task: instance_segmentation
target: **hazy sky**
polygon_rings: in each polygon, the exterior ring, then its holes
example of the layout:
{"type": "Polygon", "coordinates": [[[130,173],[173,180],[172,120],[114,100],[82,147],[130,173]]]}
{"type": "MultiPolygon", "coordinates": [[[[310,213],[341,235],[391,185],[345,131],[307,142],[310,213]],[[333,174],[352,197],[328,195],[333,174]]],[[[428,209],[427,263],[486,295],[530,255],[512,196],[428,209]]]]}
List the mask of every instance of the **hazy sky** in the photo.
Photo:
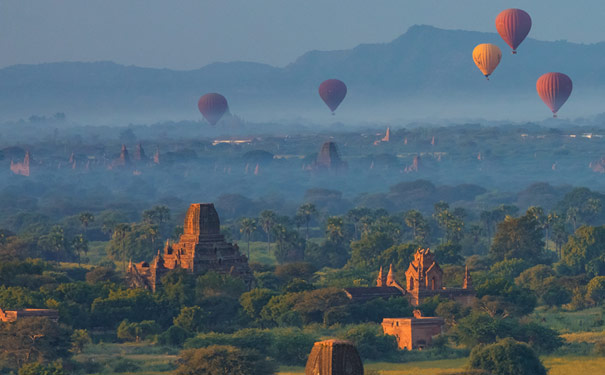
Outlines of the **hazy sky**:
{"type": "Polygon", "coordinates": [[[0,67],[16,64],[64,61],[114,61],[122,64],[179,69],[194,69],[216,61],[255,61],[280,66],[287,64],[303,53],[313,49],[327,50],[351,48],[360,43],[389,42],[415,24],[428,24],[443,28],[485,31],[495,31],[494,18],[501,10],[512,7],[521,7],[531,14],[534,24],[530,37],[545,40],[565,40],[588,43],[605,40],[605,0],[535,0],[513,1],[489,0],[183,0],[0,0],[0,67]]]}

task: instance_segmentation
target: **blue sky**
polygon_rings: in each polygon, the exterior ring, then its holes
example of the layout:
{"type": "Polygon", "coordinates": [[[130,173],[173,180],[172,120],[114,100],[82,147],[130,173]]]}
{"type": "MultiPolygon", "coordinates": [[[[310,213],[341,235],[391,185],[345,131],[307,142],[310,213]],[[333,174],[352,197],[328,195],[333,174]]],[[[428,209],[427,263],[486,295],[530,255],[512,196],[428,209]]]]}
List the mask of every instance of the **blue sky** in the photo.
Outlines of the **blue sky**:
{"type": "Polygon", "coordinates": [[[530,37],[545,40],[566,40],[585,43],[605,41],[605,0],[533,0],[517,1],[483,0],[55,0],[1,0],[0,5],[0,67],[16,64],[64,61],[114,61],[122,64],[177,69],[194,69],[216,61],[255,61],[280,66],[286,65],[304,52],[315,49],[326,50],[351,48],[360,43],[389,42],[415,24],[426,24],[444,28],[484,31],[494,31],[494,17],[503,9],[517,6],[532,14],[534,25],[530,37]]]}

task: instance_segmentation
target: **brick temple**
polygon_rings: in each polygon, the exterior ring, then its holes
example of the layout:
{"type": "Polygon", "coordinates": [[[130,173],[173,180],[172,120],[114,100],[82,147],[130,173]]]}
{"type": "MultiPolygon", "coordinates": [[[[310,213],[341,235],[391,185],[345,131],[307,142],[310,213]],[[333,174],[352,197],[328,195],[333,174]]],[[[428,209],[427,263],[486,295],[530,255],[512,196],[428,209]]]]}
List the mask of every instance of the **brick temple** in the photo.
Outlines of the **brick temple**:
{"type": "Polygon", "coordinates": [[[382,324],[383,330],[386,335],[392,335],[396,337],[399,348],[408,350],[419,349],[423,349],[431,345],[433,337],[441,334],[444,323],[444,319],[437,317],[423,317],[419,310],[414,310],[414,317],[408,318],[387,318],[383,319],[382,324]]]}
{"type": "Polygon", "coordinates": [[[254,280],[252,273],[249,267],[247,256],[240,254],[238,246],[225,241],[224,236],[220,234],[220,221],[217,211],[212,203],[197,203],[190,205],[185,217],[183,233],[177,243],[167,242],[162,253],[158,251],[157,255],[151,263],[143,262],[134,264],[130,262],[127,272],[128,283],[132,287],[144,288],[155,291],[161,286],[161,277],[171,270],[181,268],[196,274],[203,274],[208,271],[212,271],[223,274],[227,274],[242,279],[250,289],[254,280]]]}
{"type": "Polygon", "coordinates": [[[410,263],[405,275],[405,286],[396,280],[392,265],[390,266],[388,274],[385,276],[381,267],[374,287],[352,287],[343,289],[346,295],[353,300],[362,302],[376,298],[406,297],[412,306],[419,306],[423,301],[436,295],[456,301],[466,306],[472,305],[475,297],[475,292],[469,270],[465,269],[464,281],[462,287],[454,288],[447,288],[443,286],[443,271],[436,261],[433,253],[428,249],[418,249],[414,255],[414,260],[410,263]]]}
{"type": "Polygon", "coordinates": [[[33,309],[25,308],[27,309],[7,310],[2,310],[0,307],[0,322],[14,322],[20,319],[29,318],[47,318],[55,322],[59,321],[59,314],[58,310],[50,309],[33,309]]]}

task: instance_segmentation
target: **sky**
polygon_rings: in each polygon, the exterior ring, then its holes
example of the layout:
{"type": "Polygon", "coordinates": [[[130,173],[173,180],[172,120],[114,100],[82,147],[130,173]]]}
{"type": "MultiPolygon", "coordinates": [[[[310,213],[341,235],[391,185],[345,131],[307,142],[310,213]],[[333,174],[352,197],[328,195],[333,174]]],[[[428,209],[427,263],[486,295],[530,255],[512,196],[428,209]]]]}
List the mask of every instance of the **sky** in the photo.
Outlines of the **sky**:
{"type": "Polygon", "coordinates": [[[279,66],[285,66],[307,51],[347,49],[362,43],[386,43],[401,35],[412,25],[425,24],[443,28],[495,32],[494,19],[501,10],[513,7],[522,8],[531,14],[534,25],[529,37],[542,40],[565,40],[583,43],[605,42],[605,0],[530,0],[518,1],[484,0],[54,0],[0,0],[0,68],[12,65],[65,61],[113,61],[121,64],[184,70],[195,69],[216,61],[253,61],[279,66]]]}

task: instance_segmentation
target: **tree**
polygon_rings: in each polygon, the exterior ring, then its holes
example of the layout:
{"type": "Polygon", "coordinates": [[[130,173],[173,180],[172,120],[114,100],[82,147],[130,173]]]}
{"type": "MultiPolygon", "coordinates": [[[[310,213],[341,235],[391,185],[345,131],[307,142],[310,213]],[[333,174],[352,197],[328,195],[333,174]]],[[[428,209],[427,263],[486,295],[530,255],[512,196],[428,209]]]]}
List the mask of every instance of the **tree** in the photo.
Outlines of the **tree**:
{"type": "Polygon", "coordinates": [[[206,315],[203,311],[199,306],[195,306],[191,307],[183,307],[181,310],[179,315],[175,317],[173,321],[175,326],[178,326],[182,328],[191,333],[195,333],[200,331],[203,326],[206,315]]]}
{"type": "Polygon", "coordinates": [[[605,276],[597,276],[590,281],[587,286],[587,297],[593,301],[594,303],[599,304],[605,301],[605,276]]]}
{"type": "Polygon", "coordinates": [[[462,264],[464,260],[460,254],[462,250],[462,248],[458,242],[448,241],[447,242],[439,245],[435,248],[435,255],[441,264],[462,264]]]}
{"type": "Polygon", "coordinates": [[[326,219],[326,236],[328,240],[336,244],[341,244],[344,240],[343,225],[343,217],[333,216],[326,219]]]}
{"type": "Polygon", "coordinates": [[[308,242],[309,236],[309,225],[312,218],[317,215],[317,211],[315,205],[311,203],[305,203],[298,208],[297,212],[297,216],[303,218],[303,222],[305,223],[306,230],[305,238],[308,242]]]}
{"type": "Polygon", "coordinates": [[[143,221],[150,224],[156,224],[160,227],[166,221],[170,220],[170,209],[164,205],[160,205],[152,208],[152,209],[144,211],[142,215],[143,221]]]}
{"type": "Polygon", "coordinates": [[[291,230],[283,224],[275,224],[273,227],[273,231],[277,245],[274,254],[277,261],[281,264],[288,262],[293,262],[302,261],[304,258],[305,244],[305,240],[301,238],[298,232],[299,231],[291,230]]]}
{"type": "Polygon", "coordinates": [[[57,361],[58,362],[53,362],[46,365],[38,363],[30,363],[25,365],[19,369],[18,375],[64,375],[66,374],[61,363],[57,361]]]}
{"type": "Polygon", "coordinates": [[[70,356],[71,340],[72,330],[61,324],[56,323],[46,318],[27,318],[25,319],[19,319],[15,322],[0,325],[0,351],[5,359],[15,367],[21,367],[23,364],[33,362],[44,362],[61,358],[66,358],[70,356]]]}
{"type": "Polygon", "coordinates": [[[177,375],[194,375],[198,374],[217,375],[270,375],[275,374],[277,367],[273,362],[261,356],[257,351],[250,349],[239,349],[233,346],[213,345],[208,347],[199,349],[191,349],[181,352],[180,359],[180,364],[175,373],[177,375]]]}
{"type": "Polygon", "coordinates": [[[240,222],[240,233],[244,234],[246,236],[247,244],[247,256],[249,260],[250,258],[250,239],[251,235],[255,232],[257,228],[255,219],[250,218],[242,218],[240,222]]]}
{"type": "Polygon", "coordinates": [[[503,260],[499,262],[493,264],[490,270],[490,276],[494,276],[496,277],[503,278],[509,281],[512,281],[530,266],[526,261],[522,259],[512,258],[511,259],[503,260]]]}
{"type": "Polygon", "coordinates": [[[353,231],[354,231],[353,235],[354,239],[359,239],[361,235],[362,231],[361,227],[362,225],[361,219],[370,216],[372,212],[369,208],[355,208],[347,212],[345,216],[345,220],[348,224],[353,226],[353,231]]]}
{"type": "Polygon", "coordinates": [[[418,210],[410,210],[405,213],[404,220],[405,224],[412,229],[412,240],[420,244],[424,244],[426,240],[428,230],[428,225],[426,221],[418,210]]]}
{"type": "Polygon", "coordinates": [[[96,267],[85,274],[86,281],[90,284],[96,284],[102,282],[118,282],[119,278],[116,273],[112,268],[102,267],[96,267]]]}
{"type": "Polygon", "coordinates": [[[130,322],[125,318],[120,324],[117,329],[117,337],[122,340],[127,341],[132,341],[139,342],[145,339],[149,335],[158,333],[159,327],[154,320],[146,320],[139,322],[130,322]]]}
{"type": "Polygon", "coordinates": [[[87,330],[83,329],[78,329],[73,332],[71,338],[72,344],[71,351],[76,354],[81,353],[84,347],[92,342],[87,330]]]}
{"type": "Polygon", "coordinates": [[[243,309],[250,318],[258,321],[261,320],[260,315],[263,308],[269,301],[273,296],[278,294],[268,289],[255,288],[248,292],[244,293],[240,296],[240,303],[243,309]]]}
{"type": "Polygon", "coordinates": [[[48,233],[40,238],[38,242],[38,246],[49,255],[50,258],[58,261],[66,257],[67,253],[67,249],[66,240],[63,228],[58,225],[54,225],[48,233]]]}
{"type": "Polygon", "coordinates": [[[475,311],[470,314],[458,320],[458,323],[453,331],[456,342],[463,344],[468,348],[472,348],[480,344],[487,344],[495,342],[498,337],[508,336],[512,327],[505,321],[499,318],[493,317],[485,313],[475,311]]]}
{"type": "Polygon", "coordinates": [[[275,225],[277,217],[274,212],[269,210],[265,210],[260,213],[259,220],[261,226],[267,235],[267,245],[269,253],[271,249],[270,243],[271,245],[271,235],[273,231],[273,226],[275,225]]]}
{"type": "Polygon", "coordinates": [[[523,259],[531,263],[537,263],[542,259],[544,245],[542,237],[541,229],[538,222],[533,214],[527,213],[526,215],[516,218],[508,216],[498,225],[498,229],[494,237],[492,245],[490,249],[490,255],[497,261],[514,258],[523,259]]]}
{"type": "Polygon", "coordinates": [[[561,262],[569,267],[576,274],[584,272],[587,264],[594,259],[605,253],[605,226],[594,227],[582,226],[570,237],[568,241],[563,247],[561,251],[561,262]]]}
{"type": "Polygon", "coordinates": [[[95,218],[93,214],[89,212],[82,212],[79,216],[78,218],[84,228],[84,236],[87,237],[87,230],[90,223],[94,222],[95,218]]]}
{"type": "Polygon", "coordinates": [[[547,371],[536,354],[528,344],[518,342],[511,338],[507,338],[493,344],[484,346],[478,346],[472,350],[470,357],[470,367],[474,369],[479,369],[484,370],[493,375],[546,375],[547,371]]]}
{"type": "Polygon", "coordinates": [[[518,286],[511,282],[501,278],[490,278],[476,287],[477,297],[479,298],[478,307],[491,316],[500,316],[504,317],[511,316],[522,316],[531,313],[535,307],[537,302],[536,296],[529,290],[518,286]]]}
{"type": "Polygon", "coordinates": [[[397,352],[397,341],[395,337],[390,335],[385,335],[380,325],[375,323],[366,323],[349,328],[342,337],[344,339],[350,341],[354,344],[362,358],[368,360],[376,360],[397,352]]]}
{"type": "Polygon", "coordinates": [[[126,242],[126,238],[128,233],[131,229],[129,224],[121,223],[114,226],[112,235],[111,237],[110,246],[108,246],[108,251],[110,258],[116,261],[121,261],[123,264],[123,269],[126,270],[126,262],[128,258],[129,254],[126,242]]]}
{"type": "Polygon", "coordinates": [[[358,241],[351,242],[352,255],[348,263],[352,267],[376,269],[381,265],[378,262],[380,254],[393,245],[393,239],[385,233],[377,232],[375,233],[370,233],[362,235],[362,238],[358,241]]]}
{"type": "Polygon", "coordinates": [[[568,222],[572,224],[573,230],[575,232],[577,228],[577,223],[579,215],[579,208],[577,207],[569,207],[566,213],[566,217],[568,222]]]}
{"type": "Polygon", "coordinates": [[[88,242],[85,236],[78,234],[73,238],[72,243],[72,248],[76,253],[78,257],[78,265],[80,265],[81,259],[81,254],[82,252],[87,253],[89,248],[88,246],[88,242]]]}

